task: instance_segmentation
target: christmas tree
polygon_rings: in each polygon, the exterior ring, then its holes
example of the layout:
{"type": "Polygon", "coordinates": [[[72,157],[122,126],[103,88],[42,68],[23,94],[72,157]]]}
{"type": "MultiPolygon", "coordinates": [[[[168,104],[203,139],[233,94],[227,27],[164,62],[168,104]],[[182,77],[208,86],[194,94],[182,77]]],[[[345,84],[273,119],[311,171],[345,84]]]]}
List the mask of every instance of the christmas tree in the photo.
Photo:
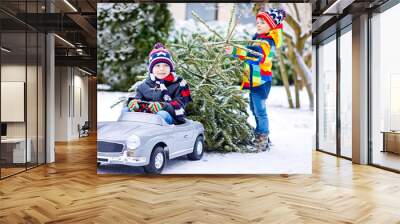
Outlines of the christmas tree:
{"type": "Polygon", "coordinates": [[[253,139],[253,132],[252,128],[247,121],[248,115],[247,111],[248,103],[248,99],[244,97],[245,93],[239,87],[241,79],[242,69],[241,62],[237,60],[225,55],[224,44],[230,44],[241,47],[231,40],[236,25],[236,21],[233,17],[235,8],[233,9],[228,27],[225,33],[221,34],[210,27],[198,16],[194,13],[195,18],[210,30],[211,35],[205,35],[201,33],[193,33],[189,35],[182,34],[177,37],[174,42],[168,45],[177,64],[176,68],[177,74],[183,77],[190,85],[193,101],[186,110],[189,118],[200,122],[204,125],[206,132],[206,142],[208,150],[227,151],[245,152],[253,139]]]}

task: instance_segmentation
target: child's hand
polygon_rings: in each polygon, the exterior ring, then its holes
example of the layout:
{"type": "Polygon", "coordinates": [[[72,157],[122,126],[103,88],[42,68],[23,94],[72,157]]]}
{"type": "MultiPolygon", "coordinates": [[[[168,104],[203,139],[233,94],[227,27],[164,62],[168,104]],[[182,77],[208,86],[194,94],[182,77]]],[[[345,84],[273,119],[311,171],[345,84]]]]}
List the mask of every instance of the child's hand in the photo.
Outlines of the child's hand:
{"type": "Polygon", "coordinates": [[[163,107],[161,103],[157,102],[151,102],[150,104],[149,102],[148,108],[152,113],[156,113],[160,111],[160,109],[161,111],[163,107]]]}
{"type": "Polygon", "coordinates": [[[233,46],[229,45],[225,46],[226,55],[227,54],[232,54],[233,50],[233,46]]]}
{"type": "Polygon", "coordinates": [[[128,106],[129,111],[139,111],[140,107],[139,104],[139,100],[135,99],[131,99],[133,100],[129,101],[128,106]]]}

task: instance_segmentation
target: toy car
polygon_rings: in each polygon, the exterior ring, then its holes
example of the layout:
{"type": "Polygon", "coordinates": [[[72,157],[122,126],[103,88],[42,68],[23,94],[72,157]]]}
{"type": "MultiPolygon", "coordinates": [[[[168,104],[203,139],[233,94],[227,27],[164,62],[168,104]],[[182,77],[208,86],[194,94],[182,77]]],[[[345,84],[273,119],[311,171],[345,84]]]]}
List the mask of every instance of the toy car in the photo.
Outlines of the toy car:
{"type": "Polygon", "coordinates": [[[165,166],[167,161],[186,154],[190,160],[200,160],[203,154],[205,137],[204,132],[204,128],[201,123],[187,119],[185,123],[177,125],[168,125],[161,116],[155,114],[138,112],[122,112],[117,122],[98,122],[98,129],[97,154],[97,165],[118,164],[132,166],[143,166],[146,173],[160,174],[165,166]]]}

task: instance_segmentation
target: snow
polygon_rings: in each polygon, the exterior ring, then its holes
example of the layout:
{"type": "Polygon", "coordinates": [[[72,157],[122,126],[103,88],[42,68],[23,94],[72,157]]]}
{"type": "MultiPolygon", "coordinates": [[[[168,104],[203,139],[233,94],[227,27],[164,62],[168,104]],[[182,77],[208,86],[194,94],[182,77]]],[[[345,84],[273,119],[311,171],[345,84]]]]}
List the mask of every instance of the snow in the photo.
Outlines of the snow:
{"type": "Polygon", "coordinates": [[[111,89],[111,86],[107,84],[97,84],[97,90],[106,90],[106,91],[111,89]]]}
{"type": "Polygon", "coordinates": [[[127,97],[131,94],[130,93],[124,92],[114,92],[98,91],[97,98],[98,100],[97,105],[98,103],[97,110],[98,122],[103,121],[116,121],[118,118],[122,109],[122,103],[119,104],[112,108],[110,107],[114,104],[122,97],[127,97]]]}
{"type": "MultiPolygon", "coordinates": [[[[177,158],[168,162],[167,166],[163,169],[163,174],[311,174],[312,166],[312,138],[314,131],[314,117],[313,112],[308,110],[309,106],[308,96],[305,90],[300,92],[300,101],[302,104],[300,109],[289,109],[286,94],[284,88],[274,86],[271,90],[267,104],[268,115],[270,120],[270,135],[273,145],[270,151],[257,153],[226,153],[206,152],[201,161],[191,161],[184,157],[177,158]]],[[[119,97],[126,97],[130,93],[116,92],[106,92],[98,91],[98,121],[112,121],[118,118],[122,105],[119,105],[112,109],[108,107],[117,101],[119,97]]],[[[114,166],[110,167],[98,167],[98,173],[122,173],[126,174],[137,173],[143,173],[143,168],[134,168],[122,166],[114,166]]],[[[254,117],[250,116],[247,121],[253,126],[255,125],[254,117]]],[[[293,98],[295,93],[291,88],[293,98]]]]}

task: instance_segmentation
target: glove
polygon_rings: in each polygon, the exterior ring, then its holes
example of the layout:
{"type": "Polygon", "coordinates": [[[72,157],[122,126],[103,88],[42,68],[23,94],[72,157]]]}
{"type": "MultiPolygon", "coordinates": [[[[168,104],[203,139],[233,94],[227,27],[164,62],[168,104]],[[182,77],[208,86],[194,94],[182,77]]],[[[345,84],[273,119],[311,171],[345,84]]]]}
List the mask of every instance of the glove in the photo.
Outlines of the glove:
{"type": "Polygon", "coordinates": [[[161,109],[162,111],[163,105],[161,103],[157,102],[151,102],[150,104],[149,102],[148,109],[148,110],[152,112],[152,113],[156,113],[160,111],[161,109]]]}
{"type": "Polygon", "coordinates": [[[135,99],[131,99],[133,100],[129,101],[128,106],[128,108],[130,112],[135,111],[137,112],[140,109],[139,100],[135,99]]]}

